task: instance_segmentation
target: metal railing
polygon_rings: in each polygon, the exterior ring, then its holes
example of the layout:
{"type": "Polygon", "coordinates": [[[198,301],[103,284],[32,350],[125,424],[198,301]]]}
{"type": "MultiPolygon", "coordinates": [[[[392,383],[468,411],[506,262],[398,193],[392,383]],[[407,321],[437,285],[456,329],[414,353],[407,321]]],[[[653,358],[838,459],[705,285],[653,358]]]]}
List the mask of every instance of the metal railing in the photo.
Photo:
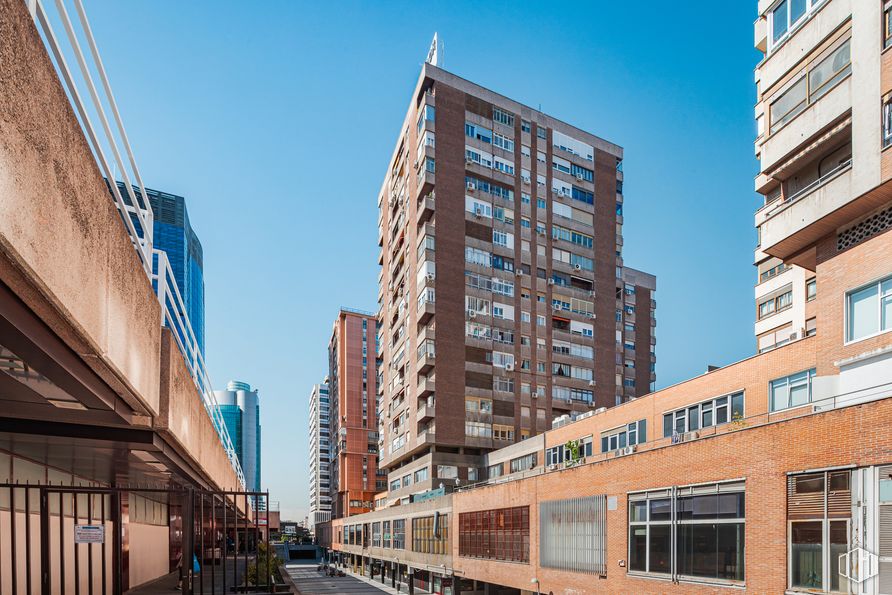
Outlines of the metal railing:
{"type": "Polygon", "coordinates": [[[839,164],[831,170],[790,196],[785,198],[778,203],[769,203],[773,208],[768,210],[766,217],[771,217],[777,212],[783,209],[819,188],[849,169],[852,167],[852,159],[850,158],[839,164]]]}
{"type": "Polygon", "coordinates": [[[213,391],[196,335],[186,313],[186,307],[182,298],[166,253],[160,250],[154,250],[155,262],[155,270],[152,276],[152,282],[162,308],[163,324],[172,330],[173,335],[189,369],[202,401],[242,487],[246,486],[245,477],[213,391]]]}
{"type": "Polygon", "coordinates": [[[47,12],[48,0],[24,0],[52,58],[60,80],[78,119],[99,168],[106,180],[112,197],[146,274],[151,279],[162,308],[161,324],[170,328],[186,361],[203,402],[243,488],[245,479],[213,392],[194,332],[186,314],[186,309],[166,255],[153,247],[153,213],[137,163],[81,0],[67,0],[75,9],[79,26],[70,18],[65,0],[54,0],[55,12],[47,12]],[[61,25],[66,37],[58,37],[53,25],[61,25]],[[89,50],[88,55],[82,50],[81,39],[85,40],[89,50]],[[68,61],[73,58],[77,65],[77,71],[71,68],[68,61]],[[87,89],[88,103],[80,92],[82,88],[87,89]],[[111,125],[107,112],[111,112],[116,126],[111,125]],[[94,119],[101,124],[100,130],[94,126],[94,119]],[[104,96],[99,95],[100,86],[104,96]]]}

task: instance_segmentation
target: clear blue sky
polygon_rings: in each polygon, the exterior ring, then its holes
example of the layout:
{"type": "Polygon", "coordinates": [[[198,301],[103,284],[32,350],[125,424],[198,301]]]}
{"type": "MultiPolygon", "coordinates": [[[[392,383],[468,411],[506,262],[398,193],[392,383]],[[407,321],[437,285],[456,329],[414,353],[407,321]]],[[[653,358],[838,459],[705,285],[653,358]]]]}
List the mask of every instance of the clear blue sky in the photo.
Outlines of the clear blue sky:
{"type": "Polygon", "coordinates": [[[307,395],[327,372],[326,346],[339,305],[376,311],[376,197],[414,85],[434,31],[446,42],[446,69],[625,147],[624,262],[657,275],[657,379],[662,387],[704,372],[707,364],[726,364],[753,354],[754,212],[758,202],[752,188],[757,166],[753,156],[753,68],[759,57],[752,45],[756,1],[658,3],[645,10],[614,2],[546,3],[492,2],[269,2],[90,0],[86,7],[147,186],[187,196],[192,223],[204,245],[207,349],[211,377],[219,388],[234,377],[251,383],[262,391],[263,481],[288,517],[303,518],[308,503],[307,395]]]}

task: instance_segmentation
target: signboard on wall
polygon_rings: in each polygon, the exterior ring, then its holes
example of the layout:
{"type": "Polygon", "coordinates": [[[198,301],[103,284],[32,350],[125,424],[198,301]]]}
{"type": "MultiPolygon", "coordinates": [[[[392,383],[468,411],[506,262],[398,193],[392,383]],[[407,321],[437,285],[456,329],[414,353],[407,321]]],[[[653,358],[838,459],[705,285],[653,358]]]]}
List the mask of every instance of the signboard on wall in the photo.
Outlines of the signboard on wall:
{"type": "Polygon", "coordinates": [[[74,539],[75,543],[104,543],[105,530],[102,524],[96,525],[74,525],[74,539]]]}

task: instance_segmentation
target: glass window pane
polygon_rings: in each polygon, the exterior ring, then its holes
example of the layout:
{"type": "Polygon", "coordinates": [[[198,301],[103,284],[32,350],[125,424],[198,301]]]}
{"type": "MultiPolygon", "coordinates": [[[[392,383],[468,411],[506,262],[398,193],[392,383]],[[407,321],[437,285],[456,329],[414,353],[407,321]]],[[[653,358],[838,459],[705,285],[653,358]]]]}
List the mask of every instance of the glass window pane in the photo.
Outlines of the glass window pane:
{"type": "Polygon", "coordinates": [[[649,557],[649,571],[656,573],[668,573],[670,569],[671,541],[670,532],[672,528],[668,525],[650,525],[649,557]]]}
{"type": "Polygon", "coordinates": [[[770,121],[772,127],[782,124],[796,116],[805,108],[807,101],[807,87],[806,78],[803,76],[770,105],[770,121]]]}
{"type": "Polygon", "coordinates": [[[848,301],[848,330],[847,339],[851,341],[878,332],[879,328],[877,313],[878,285],[873,285],[851,294],[848,301]]]}
{"type": "Polygon", "coordinates": [[[892,329],[892,295],[887,295],[882,297],[880,307],[881,313],[880,330],[888,330],[892,329]]]}
{"type": "Polygon", "coordinates": [[[670,413],[664,415],[663,423],[664,437],[668,437],[672,436],[673,432],[673,415],[670,413]]]}
{"type": "Polygon", "coordinates": [[[822,550],[822,521],[810,521],[792,523],[791,538],[791,587],[821,589],[823,581],[822,550]]]}
{"type": "Polygon", "coordinates": [[[787,19],[788,7],[787,0],[785,0],[779,4],[772,14],[773,30],[773,40],[778,41],[783,36],[787,29],[787,19]]]}
{"type": "Polygon", "coordinates": [[[771,382],[771,411],[777,411],[785,409],[789,407],[789,388],[786,379],[782,379],[771,382]]]}
{"type": "Polygon", "coordinates": [[[644,522],[648,519],[646,515],[647,509],[647,505],[646,501],[637,501],[635,502],[630,502],[629,506],[630,514],[630,522],[644,522]]]}
{"type": "Polygon", "coordinates": [[[650,521],[668,521],[671,517],[671,512],[670,499],[665,499],[649,500],[650,508],[650,521]]]}
{"type": "Polygon", "coordinates": [[[713,425],[713,417],[712,404],[704,405],[702,409],[702,427],[706,428],[713,425]]]}
{"type": "Polygon", "coordinates": [[[807,384],[800,384],[792,385],[789,390],[790,394],[790,405],[793,407],[805,404],[809,402],[809,385],[807,384]]]}
{"type": "Polygon", "coordinates": [[[724,406],[716,407],[715,413],[716,415],[716,425],[724,424],[728,422],[728,409],[727,405],[724,406]]]}
{"type": "Polygon", "coordinates": [[[732,396],[731,400],[732,414],[732,419],[742,419],[744,415],[744,396],[741,392],[732,396]]]}
{"type": "Polygon", "coordinates": [[[790,16],[789,20],[791,24],[795,24],[806,12],[806,0],[790,0],[790,16]]]}
{"type": "Polygon", "coordinates": [[[745,528],[744,524],[720,524],[717,529],[716,546],[716,578],[728,580],[744,581],[745,528]]]}
{"type": "Polygon", "coordinates": [[[630,534],[629,569],[635,571],[639,571],[643,572],[647,570],[646,565],[646,545],[647,531],[646,527],[640,526],[630,527],[630,534]]]}
{"type": "Polygon", "coordinates": [[[848,551],[848,523],[845,521],[831,521],[829,529],[830,557],[831,562],[830,567],[830,575],[831,591],[839,591],[848,592],[848,581],[839,575],[839,565],[837,562],[840,556],[848,551]]]}
{"type": "Polygon", "coordinates": [[[693,406],[688,409],[688,425],[690,430],[696,430],[700,428],[699,421],[699,406],[693,406]]]}

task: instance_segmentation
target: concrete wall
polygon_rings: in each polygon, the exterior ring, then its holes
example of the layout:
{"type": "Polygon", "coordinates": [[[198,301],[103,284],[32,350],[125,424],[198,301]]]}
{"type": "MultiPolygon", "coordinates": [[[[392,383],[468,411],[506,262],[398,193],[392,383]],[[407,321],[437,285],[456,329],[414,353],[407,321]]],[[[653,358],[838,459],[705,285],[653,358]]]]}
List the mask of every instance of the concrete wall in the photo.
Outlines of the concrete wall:
{"type": "Polygon", "coordinates": [[[161,338],[161,373],[160,412],[154,427],[167,439],[180,446],[179,450],[212,484],[225,489],[241,489],[234,471],[210,419],[184,360],[170,331],[164,328],[161,338]]]}
{"type": "Polygon", "coordinates": [[[126,231],[24,2],[17,0],[0,0],[0,153],[0,278],[114,389],[137,410],[153,415],[158,409],[158,382],[161,309],[126,231]]]}
{"type": "Polygon", "coordinates": [[[129,562],[129,572],[130,588],[135,587],[169,573],[169,530],[168,526],[151,525],[134,523],[128,525],[130,543],[129,562]]]}

